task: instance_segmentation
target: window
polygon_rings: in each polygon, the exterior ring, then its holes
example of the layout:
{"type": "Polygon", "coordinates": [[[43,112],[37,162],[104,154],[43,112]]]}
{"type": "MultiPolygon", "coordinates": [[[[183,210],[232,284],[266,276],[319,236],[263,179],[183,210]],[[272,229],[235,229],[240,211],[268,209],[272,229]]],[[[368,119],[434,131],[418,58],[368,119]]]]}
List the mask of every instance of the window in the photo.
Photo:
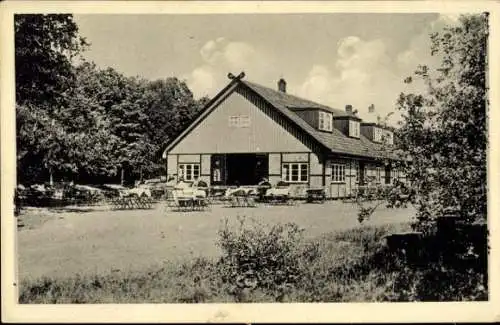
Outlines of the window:
{"type": "Polygon", "coordinates": [[[250,125],[250,117],[247,115],[236,115],[234,116],[229,116],[229,118],[228,123],[229,127],[238,128],[242,128],[249,127],[250,125]]]}
{"type": "Polygon", "coordinates": [[[375,179],[377,183],[381,183],[381,167],[376,167],[376,177],[375,179]]]}
{"type": "Polygon", "coordinates": [[[393,181],[398,179],[398,170],[399,169],[395,168],[391,170],[391,178],[393,181]]]}
{"type": "Polygon", "coordinates": [[[200,176],[200,164],[196,163],[190,163],[188,164],[179,164],[178,171],[178,178],[181,179],[181,178],[185,181],[193,181],[200,176]]]}
{"type": "Polygon", "coordinates": [[[359,138],[360,136],[360,125],[359,121],[351,120],[349,120],[349,136],[352,137],[359,138]]]}
{"type": "Polygon", "coordinates": [[[328,131],[332,131],[333,127],[333,117],[331,113],[328,113],[323,111],[319,111],[319,122],[318,129],[321,130],[328,131]]]}
{"type": "Polygon", "coordinates": [[[355,177],[354,181],[357,183],[359,183],[359,162],[355,162],[357,163],[354,163],[354,167],[355,177]]]}
{"type": "Polygon", "coordinates": [[[332,182],[345,182],[345,165],[343,164],[332,164],[332,182]]]}
{"type": "Polygon", "coordinates": [[[308,163],[282,163],[282,180],[286,182],[308,182],[308,163]]]}
{"type": "Polygon", "coordinates": [[[393,132],[389,130],[381,129],[383,128],[374,127],[374,140],[375,142],[384,143],[389,145],[393,145],[393,132]]]}
{"type": "Polygon", "coordinates": [[[372,128],[374,129],[374,141],[377,142],[382,142],[382,129],[381,129],[377,127],[372,128]]]}
{"type": "Polygon", "coordinates": [[[384,142],[389,145],[393,145],[394,144],[393,139],[393,132],[388,130],[385,130],[384,135],[384,142]]]}

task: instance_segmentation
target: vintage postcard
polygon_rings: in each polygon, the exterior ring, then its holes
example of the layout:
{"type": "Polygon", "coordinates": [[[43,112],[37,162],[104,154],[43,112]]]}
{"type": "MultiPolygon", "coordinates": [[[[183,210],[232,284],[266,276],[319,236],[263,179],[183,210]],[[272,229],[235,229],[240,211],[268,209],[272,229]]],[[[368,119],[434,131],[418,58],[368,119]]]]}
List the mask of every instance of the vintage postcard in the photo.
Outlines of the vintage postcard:
{"type": "Polygon", "coordinates": [[[1,4],[2,240],[2,320],[32,322],[300,322],[499,321],[498,202],[498,68],[498,3],[477,1],[347,2],[166,2],[8,1],[1,4]]]}

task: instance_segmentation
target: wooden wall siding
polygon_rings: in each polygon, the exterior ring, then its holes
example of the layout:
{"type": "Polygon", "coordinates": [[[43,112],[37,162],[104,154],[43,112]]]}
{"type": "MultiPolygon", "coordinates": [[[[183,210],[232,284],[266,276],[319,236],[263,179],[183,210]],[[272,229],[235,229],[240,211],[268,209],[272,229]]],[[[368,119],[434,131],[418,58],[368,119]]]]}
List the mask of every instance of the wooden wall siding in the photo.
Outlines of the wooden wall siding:
{"type": "Polygon", "coordinates": [[[211,172],[211,155],[209,154],[203,154],[201,157],[201,174],[210,176],[211,172]]]}
{"type": "Polygon", "coordinates": [[[369,125],[361,125],[360,128],[360,133],[367,138],[372,141],[373,141],[374,137],[374,133],[373,126],[369,125]]]}
{"type": "MultiPolygon", "coordinates": [[[[332,198],[339,197],[344,197],[353,195],[355,190],[359,185],[356,181],[356,167],[359,163],[359,160],[353,159],[340,159],[342,158],[334,159],[336,158],[327,160],[327,164],[325,170],[328,181],[326,183],[330,189],[331,193],[330,194],[332,198]],[[345,183],[332,183],[331,176],[332,170],[331,166],[335,163],[345,164],[345,183]]],[[[366,175],[369,176],[376,176],[376,171],[377,167],[381,167],[381,183],[384,184],[385,180],[385,168],[383,164],[371,163],[365,163],[366,175]]]]}
{"type": "Polygon", "coordinates": [[[315,111],[311,111],[309,112],[310,118],[311,119],[313,124],[315,128],[318,128],[319,124],[319,111],[317,110],[315,111]]]}
{"type": "Polygon", "coordinates": [[[310,125],[316,129],[318,128],[319,120],[319,115],[318,110],[294,110],[294,112],[307,122],[310,125]]]}
{"type": "MultiPolygon", "coordinates": [[[[324,149],[300,128],[291,122],[284,118],[280,112],[279,112],[273,107],[258,95],[251,91],[243,87],[236,88],[236,93],[240,94],[245,98],[251,103],[253,103],[262,111],[276,123],[291,134],[308,148],[308,150],[315,152],[320,152],[324,149]]],[[[290,151],[307,151],[305,150],[268,150],[273,152],[280,151],[290,151]]]]}
{"type": "Polygon", "coordinates": [[[329,198],[342,198],[348,196],[352,194],[353,185],[355,178],[354,160],[343,159],[337,158],[339,159],[333,159],[327,160],[327,166],[326,170],[328,179],[327,186],[329,189],[329,198]],[[332,164],[343,164],[345,167],[345,183],[332,183],[332,164]]]}
{"type": "Polygon", "coordinates": [[[308,152],[304,152],[306,153],[283,153],[282,156],[283,161],[281,162],[307,162],[308,160],[308,152]]]}
{"type": "Polygon", "coordinates": [[[199,152],[198,154],[179,154],[178,157],[178,162],[181,163],[200,163],[201,161],[199,152]]]}
{"type": "Polygon", "coordinates": [[[279,153],[271,153],[269,154],[268,155],[268,163],[269,175],[272,176],[276,176],[281,177],[281,154],[279,153]]]}
{"type": "Polygon", "coordinates": [[[277,183],[281,181],[281,175],[279,176],[270,175],[269,177],[269,181],[273,186],[277,184],[277,183]]]}
{"type": "Polygon", "coordinates": [[[346,166],[346,196],[351,196],[356,185],[355,183],[356,175],[356,168],[355,170],[356,165],[356,161],[354,160],[349,160],[346,166]]]}
{"type": "Polygon", "coordinates": [[[177,175],[177,155],[170,155],[170,153],[167,157],[167,175],[177,175]]]}
{"type": "Polygon", "coordinates": [[[303,140],[289,133],[283,123],[278,124],[270,117],[240,94],[236,92],[234,92],[172,149],[170,153],[186,154],[191,153],[254,153],[277,152],[302,152],[312,150],[305,145],[303,140]],[[250,127],[230,127],[228,123],[229,116],[235,115],[246,115],[250,117],[250,127]]]}
{"type": "Polygon", "coordinates": [[[290,196],[294,198],[305,198],[307,194],[306,191],[308,187],[308,185],[306,184],[291,184],[290,187],[290,196]]]}
{"type": "Polygon", "coordinates": [[[331,176],[332,172],[331,166],[331,162],[330,160],[326,160],[325,163],[325,185],[324,185],[327,190],[327,196],[330,197],[331,193],[330,188],[331,180],[332,180],[331,176]]]}
{"type": "Polygon", "coordinates": [[[310,175],[323,175],[323,163],[319,156],[311,152],[310,157],[310,175]]]}
{"type": "Polygon", "coordinates": [[[352,195],[353,187],[354,185],[356,172],[355,167],[355,161],[353,160],[349,160],[347,161],[346,162],[346,169],[345,171],[346,175],[346,179],[345,196],[350,196],[352,195]]]}
{"type": "Polygon", "coordinates": [[[342,132],[344,135],[348,135],[349,120],[347,119],[335,119],[334,117],[333,123],[334,127],[342,132]]]}
{"type": "Polygon", "coordinates": [[[318,188],[322,187],[322,175],[310,175],[310,182],[309,180],[310,187],[314,188],[318,188]]]}
{"type": "Polygon", "coordinates": [[[343,183],[331,183],[330,186],[330,198],[343,198],[347,196],[347,184],[343,183]]]}

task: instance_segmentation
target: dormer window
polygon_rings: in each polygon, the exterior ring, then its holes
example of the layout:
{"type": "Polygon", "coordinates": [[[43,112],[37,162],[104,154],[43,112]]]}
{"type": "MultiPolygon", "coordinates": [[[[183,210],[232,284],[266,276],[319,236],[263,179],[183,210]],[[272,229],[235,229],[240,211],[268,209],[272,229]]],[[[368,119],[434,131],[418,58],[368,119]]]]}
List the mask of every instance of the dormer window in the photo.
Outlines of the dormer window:
{"type": "Polygon", "coordinates": [[[393,145],[393,132],[379,127],[373,127],[373,141],[379,143],[383,143],[389,145],[393,145]]]}
{"type": "Polygon", "coordinates": [[[377,143],[388,145],[393,145],[394,141],[394,137],[392,129],[388,129],[383,126],[378,125],[374,123],[361,123],[361,133],[370,140],[377,143]]]}
{"type": "Polygon", "coordinates": [[[374,135],[374,142],[376,142],[381,143],[384,135],[384,133],[382,129],[378,127],[374,127],[373,129],[374,135]]]}
{"type": "Polygon", "coordinates": [[[348,133],[350,137],[359,138],[360,136],[360,122],[355,120],[349,120],[349,128],[348,133]]]}
{"type": "Polygon", "coordinates": [[[331,132],[333,129],[333,118],[332,114],[327,112],[321,111],[319,111],[319,115],[318,128],[319,130],[331,132]]]}
{"type": "Polygon", "coordinates": [[[393,132],[389,130],[387,130],[385,131],[384,140],[383,138],[384,143],[388,144],[389,145],[393,145],[394,143],[393,136],[393,132]]]}

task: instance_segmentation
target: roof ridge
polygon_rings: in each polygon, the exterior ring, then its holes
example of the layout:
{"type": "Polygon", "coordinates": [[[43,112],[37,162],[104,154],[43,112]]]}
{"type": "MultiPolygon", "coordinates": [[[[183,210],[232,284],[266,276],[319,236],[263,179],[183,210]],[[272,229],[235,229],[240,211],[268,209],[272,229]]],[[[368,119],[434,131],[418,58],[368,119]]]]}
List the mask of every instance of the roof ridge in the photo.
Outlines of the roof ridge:
{"type": "MultiPolygon", "coordinates": [[[[332,133],[327,133],[319,131],[314,128],[293,111],[287,104],[287,99],[292,100],[297,99],[303,102],[309,102],[315,105],[311,108],[325,106],[296,96],[281,92],[265,86],[260,85],[250,81],[244,80],[238,80],[243,84],[279,110],[301,129],[312,137],[322,145],[329,149],[332,153],[337,153],[375,158],[383,156],[383,155],[374,143],[361,134],[358,139],[348,137],[339,130],[334,128],[332,133]]],[[[349,116],[342,110],[343,116],[349,116]]]]}
{"type": "MultiPolygon", "coordinates": [[[[327,105],[316,102],[309,99],[303,98],[296,95],[279,91],[270,87],[265,86],[251,81],[245,80],[240,80],[241,82],[250,84],[250,86],[255,86],[263,88],[269,91],[271,91],[283,97],[290,97],[297,100],[310,103],[320,108],[324,108],[343,116],[348,116],[348,114],[344,111],[340,109],[331,107],[327,105]]],[[[285,107],[289,108],[289,105],[285,107]]],[[[306,107],[308,106],[304,106],[304,108],[306,107]]]]}

